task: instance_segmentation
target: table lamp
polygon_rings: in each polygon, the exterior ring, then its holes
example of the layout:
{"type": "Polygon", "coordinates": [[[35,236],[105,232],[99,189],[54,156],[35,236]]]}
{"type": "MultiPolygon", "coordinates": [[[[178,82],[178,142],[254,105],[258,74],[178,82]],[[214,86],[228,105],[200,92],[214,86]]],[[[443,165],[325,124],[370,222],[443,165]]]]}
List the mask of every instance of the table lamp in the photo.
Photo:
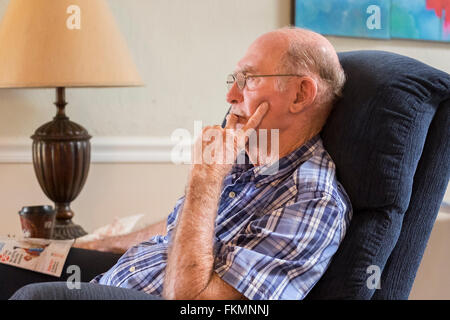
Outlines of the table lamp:
{"type": "Polygon", "coordinates": [[[32,151],[33,165],[39,183],[45,194],[55,203],[56,218],[53,239],[73,239],[87,234],[82,227],[72,222],[74,214],[70,207],[71,202],[78,196],[87,178],[90,162],[90,136],[85,128],[69,120],[65,113],[65,88],[86,87],[109,87],[140,86],[142,82],[112,15],[105,0],[11,0],[0,25],[0,88],[56,88],[56,115],[53,120],[39,127],[33,135],[32,151]]]}

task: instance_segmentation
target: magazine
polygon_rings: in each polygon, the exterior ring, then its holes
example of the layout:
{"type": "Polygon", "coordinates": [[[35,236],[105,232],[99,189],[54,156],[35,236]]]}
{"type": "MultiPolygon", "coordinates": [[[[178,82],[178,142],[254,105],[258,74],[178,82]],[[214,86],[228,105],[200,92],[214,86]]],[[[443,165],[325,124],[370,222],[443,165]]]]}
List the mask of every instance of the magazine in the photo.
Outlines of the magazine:
{"type": "Polygon", "coordinates": [[[19,239],[4,237],[0,237],[0,263],[9,265],[57,277],[60,277],[69,251],[75,240],[55,240],[31,238],[19,238],[19,239]]]}

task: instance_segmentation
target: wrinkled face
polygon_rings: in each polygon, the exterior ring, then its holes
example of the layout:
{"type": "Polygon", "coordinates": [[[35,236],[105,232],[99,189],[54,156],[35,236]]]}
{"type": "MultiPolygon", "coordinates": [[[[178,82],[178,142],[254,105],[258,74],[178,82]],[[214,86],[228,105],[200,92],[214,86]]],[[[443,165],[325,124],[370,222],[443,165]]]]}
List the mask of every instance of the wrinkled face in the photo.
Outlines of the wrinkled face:
{"type": "MultiPolygon", "coordinates": [[[[245,124],[261,103],[265,102],[269,102],[269,110],[260,124],[259,129],[278,129],[282,130],[289,125],[289,107],[292,96],[292,90],[288,87],[283,90],[279,89],[278,82],[282,78],[278,77],[247,78],[247,83],[243,90],[239,89],[236,83],[232,86],[227,95],[227,101],[232,107],[231,112],[239,116],[239,124],[245,124]]],[[[285,39],[271,35],[266,35],[259,38],[250,46],[245,55],[238,63],[234,72],[242,72],[248,75],[266,75],[280,73],[277,69],[281,58],[287,47],[287,42],[285,39]]]]}

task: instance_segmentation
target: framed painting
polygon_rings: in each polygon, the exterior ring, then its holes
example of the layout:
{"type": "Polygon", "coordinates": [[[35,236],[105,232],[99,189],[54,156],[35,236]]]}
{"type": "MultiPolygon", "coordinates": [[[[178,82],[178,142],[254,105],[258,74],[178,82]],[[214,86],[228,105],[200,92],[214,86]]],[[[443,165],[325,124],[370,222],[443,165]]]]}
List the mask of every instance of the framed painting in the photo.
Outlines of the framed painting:
{"type": "Polygon", "coordinates": [[[292,24],[318,32],[325,35],[387,39],[395,38],[440,41],[450,42],[450,0],[292,0],[292,24]]]}

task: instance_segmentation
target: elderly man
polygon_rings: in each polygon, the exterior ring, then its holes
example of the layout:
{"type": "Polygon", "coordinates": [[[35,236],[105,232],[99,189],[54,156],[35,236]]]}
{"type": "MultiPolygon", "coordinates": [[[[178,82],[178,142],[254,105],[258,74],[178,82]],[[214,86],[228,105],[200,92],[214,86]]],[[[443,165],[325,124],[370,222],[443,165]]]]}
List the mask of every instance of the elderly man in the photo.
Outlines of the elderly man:
{"type": "MultiPolygon", "coordinates": [[[[134,290],[165,299],[303,299],[324,273],[344,236],[352,214],[351,204],[344,190],[336,178],[335,165],[323,146],[319,134],[345,82],[345,77],[333,47],[326,39],[318,34],[298,28],[285,28],[262,35],[253,43],[228,79],[229,89],[226,100],[232,105],[225,128],[217,126],[204,128],[203,137],[214,129],[215,139],[200,139],[196,142],[197,150],[224,150],[215,155],[215,161],[196,161],[191,168],[185,194],[178,202],[167,220],[133,234],[83,245],[87,248],[105,250],[120,250],[124,247],[129,248],[115,266],[82,288],[87,292],[97,284],[134,290]],[[271,143],[250,147],[248,131],[256,134],[261,142],[261,129],[277,129],[278,147],[275,155],[271,143]],[[240,163],[234,160],[244,151],[248,163],[240,163]],[[226,155],[231,155],[232,162],[224,161],[226,155]]],[[[36,286],[16,292],[16,298],[38,297],[45,298],[45,293],[36,296],[36,286]]],[[[72,298],[66,291],[59,297],[72,298]]],[[[54,288],[56,284],[49,284],[47,289],[54,288]]]]}

